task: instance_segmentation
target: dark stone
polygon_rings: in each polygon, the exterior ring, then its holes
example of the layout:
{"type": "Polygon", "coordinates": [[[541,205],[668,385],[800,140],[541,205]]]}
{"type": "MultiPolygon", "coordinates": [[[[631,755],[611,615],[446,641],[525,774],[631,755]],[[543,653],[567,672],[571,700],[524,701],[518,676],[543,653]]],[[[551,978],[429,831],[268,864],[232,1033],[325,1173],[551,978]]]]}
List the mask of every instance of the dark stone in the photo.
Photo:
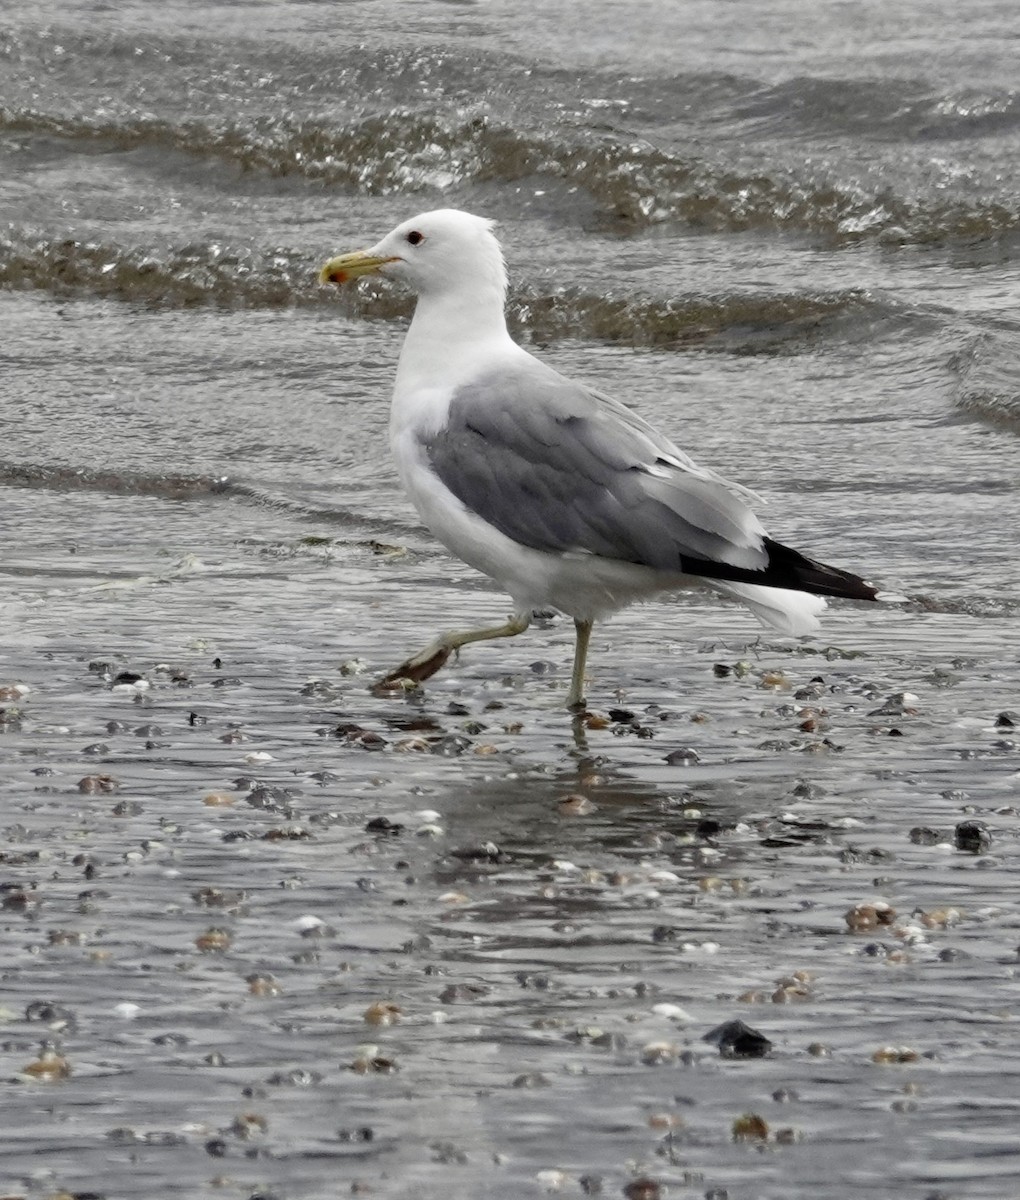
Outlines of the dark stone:
{"type": "Polygon", "coordinates": [[[444,989],[439,996],[440,1002],[446,1004],[458,1002],[478,1000],[489,994],[490,988],[482,985],[464,984],[453,984],[444,989]]]}
{"type": "Polygon", "coordinates": [[[864,956],[877,959],[884,959],[888,957],[889,951],[888,947],[880,943],[869,943],[863,947],[861,952],[864,956]]]}
{"type": "Polygon", "coordinates": [[[659,1200],[663,1195],[662,1185],[656,1180],[646,1177],[640,1177],[629,1182],[623,1189],[623,1194],[626,1200],[659,1200]]]}
{"type": "Polygon", "coordinates": [[[664,761],[670,765],[692,765],[700,762],[700,755],[692,748],[687,747],[675,750],[666,755],[664,761]]]}
{"type": "Polygon", "coordinates": [[[682,930],[673,926],[663,925],[659,925],[654,927],[651,933],[651,939],[654,944],[663,944],[674,943],[682,937],[682,930]]]}
{"type": "Polygon", "coordinates": [[[934,845],[945,840],[948,836],[946,832],[927,827],[913,827],[909,833],[909,840],[914,844],[926,846],[934,845]]]}
{"type": "Polygon", "coordinates": [[[365,1125],[354,1129],[341,1129],[337,1131],[338,1140],[342,1142],[371,1142],[375,1136],[373,1128],[365,1125]]]}
{"type": "Polygon", "coordinates": [[[982,822],[974,820],[967,820],[957,824],[954,834],[955,847],[962,851],[974,854],[984,854],[991,848],[992,840],[990,832],[982,822]]]}
{"type": "Polygon", "coordinates": [[[429,749],[431,754],[448,757],[455,757],[464,753],[472,744],[471,739],[462,735],[450,734],[439,739],[431,745],[429,749]]]}
{"type": "Polygon", "coordinates": [[[399,836],[405,830],[402,824],[393,822],[385,816],[369,819],[364,828],[366,832],[382,834],[393,837],[399,836]]]}
{"type": "Polygon", "coordinates": [[[25,1011],[25,1020],[30,1021],[39,1021],[49,1025],[74,1026],[76,1022],[76,1016],[72,1009],[60,1004],[44,1001],[34,1001],[27,1005],[25,1011]]]}
{"type": "Polygon", "coordinates": [[[702,1037],[704,1040],[717,1045],[721,1056],[725,1058],[755,1058],[767,1056],[772,1048],[772,1044],[768,1038],[738,1019],[721,1024],[702,1037]]]}
{"type": "Polygon", "coordinates": [[[260,785],[253,788],[245,798],[245,803],[256,809],[287,815],[292,811],[293,794],[285,788],[260,785]]]}
{"type": "Polygon", "coordinates": [[[309,773],[308,778],[320,786],[327,786],[339,782],[341,777],[334,773],[327,770],[322,770],[309,773]]]}
{"type": "Polygon", "coordinates": [[[488,842],[481,845],[451,849],[450,855],[462,861],[475,862],[484,862],[492,864],[496,864],[504,861],[505,857],[504,852],[494,843],[488,842]]]}

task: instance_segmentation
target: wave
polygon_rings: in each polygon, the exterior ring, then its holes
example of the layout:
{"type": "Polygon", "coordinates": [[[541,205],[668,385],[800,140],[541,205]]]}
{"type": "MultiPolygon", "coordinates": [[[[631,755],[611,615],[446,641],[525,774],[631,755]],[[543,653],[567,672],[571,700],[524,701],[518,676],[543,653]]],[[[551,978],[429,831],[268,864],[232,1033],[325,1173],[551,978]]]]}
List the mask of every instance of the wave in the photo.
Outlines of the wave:
{"type": "Polygon", "coordinates": [[[234,490],[235,485],[225,477],[173,474],[150,476],[135,472],[66,466],[55,466],[0,461],[0,486],[50,490],[63,492],[92,491],[114,494],[145,495],[177,500],[227,494],[234,490]]]}
{"type": "Polygon", "coordinates": [[[976,337],[963,349],[952,356],[949,365],[955,377],[953,406],[958,414],[1007,429],[1016,434],[1020,430],[1020,329],[1001,327],[985,332],[976,337]]]}
{"type": "Polygon", "coordinates": [[[978,595],[950,597],[925,594],[908,595],[905,612],[957,614],[981,618],[1014,618],[1020,614],[1020,600],[1007,596],[978,595]]]}
{"type": "Polygon", "coordinates": [[[839,241],[874,239],[896,243],[939,243],[998,237],[1020,231],[1020,211],[1015,204],[976,196],[902,197],[892,189],[833,183],[821,168],[738,170],[706,158],[661,149],[644,139],[575,129],[553,134],[520,128],[482,113],[455,116],[403,108],[369,115],[344,125],[289,114],[238,121],[205,119],[176,122],[149,117],[110,119],[53,116],[30,108],[0,108],[0,131],[60,139],[73,148],[100,145],[112,151],[151,148],[162,165],[167,153],[212,159],[234,170],[367,195],[432,194],[442,197],[452,189],[482,188],[540,178],[581,190],[592,202],[595,225],[627,233],[670,222],[708,231],[774,230],[820,236],[839,241]]]}
{"type": "Polygon", "coordinates": [[[227,307],[276,307],[313,302],[318,294],[312,263],[292,251],[271,249],[263,251],[211,242],[159,249],[124,247],[102,241],[42,237],[14,227],[0,234],[0,286],[18,290],[39,289],[60,297],[86,295],[175,308],[212,304],[227,307]]]}
{"type": "Polygon", "coordinates": [[[561,289],[551,294],[517,293],[510,297],[507,322],[518,333],[549,341],[573,338],[640,346],[709,345],[720,343],[727,349],[749,349],[815,333],[821,325],[839,320],[870,325],[875,319],[895,320],[897,309],[873,299],[861,290],[819,294],[741,294],[702,297],[689,295],[673,299],[649,299],[630,296],[596,295],[572,289],[561,289]]]}
{"type": "Polygon", "coordinates": [[[109,495],[150,497],[174,501],[225,500],[279,512],[320,524],[327,523],[354,532],[358,541],[371,533],[391,537],[413,532],[415,527],[334,506],[328,508],[304,503],[288,496],[272,494],[248,482],[227,477],[180,473],[148,473],[136,470],[36,464],[0,461],[0,486],[66,493],[89,492],[109,495]]]}
{"type": "Polygon", "coordinates": [[[816,132],[848,134],[886,141],[950,141],[1000,135],[1020,130],[1020,93],[1014,90],[985,89],[975,86],[938,92],[926,81],[891,78],[881,80],[799,77],[763,87],[735,99],[729,110],[734,118],[752,123],[757,131],[810,134],[816,132]]]}
{"type": "MultiPolygon", "coordinates": [[[[349,319],[390,320],[410,318],[414,301],[407,293],[384,286],[336,290],[318,285],[318,262],[288,250],[259,251],[213,243],[194,243],[157,252],[96,241],[45,238],[17,230],[0,233],[0,286],[20,290],[43,290],[57,297],[99,297],[170,309],[203,306],[238,309],[332,306],[349,319]]],[[[548,293],[525,287],[510,293],[507,319],[515,335],[549,341],[572,338],[642,346],[665,347],[692,343],[750,349],[815,332],[820,325],[838,320],[895,320],[898,311],[858,289],[827,293],[745,293],[657,298],[560,288],[548,293]]]]}

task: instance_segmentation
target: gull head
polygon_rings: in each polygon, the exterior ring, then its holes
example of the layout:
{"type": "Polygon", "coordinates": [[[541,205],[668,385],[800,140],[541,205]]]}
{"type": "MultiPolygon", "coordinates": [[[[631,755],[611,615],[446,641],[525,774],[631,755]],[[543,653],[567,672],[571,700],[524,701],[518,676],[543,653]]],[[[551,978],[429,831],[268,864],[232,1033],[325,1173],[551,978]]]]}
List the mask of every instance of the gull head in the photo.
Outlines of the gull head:
{"type": "Polygon", "coordinates": [[[459,210],[443,209],[424,213],[403,222],[372,247],[333,258],[322,267],[319,277],[321,283],[343,284],[360,276],[378,275],[401,282],[419,295],[477,295],[495,290],[501,299],[505,296],[507,280],[503,255],[489,220],[459,210]]]}

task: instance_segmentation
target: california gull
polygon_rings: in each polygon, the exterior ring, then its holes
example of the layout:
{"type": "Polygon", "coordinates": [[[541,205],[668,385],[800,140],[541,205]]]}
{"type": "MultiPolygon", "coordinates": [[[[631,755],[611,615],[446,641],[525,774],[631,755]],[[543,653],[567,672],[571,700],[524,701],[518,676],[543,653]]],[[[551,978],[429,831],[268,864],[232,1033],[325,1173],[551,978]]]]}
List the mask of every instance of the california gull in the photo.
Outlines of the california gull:
{"type": "Polygon", "coordinates": [[[321,269],[320,281],[339,284],[364,275],[382,275],[417,292],[417,306],[399,358],[390,421],[390,442],[401,481],[427,527],[453,553],[497,582],[512,596],[514,612],[503,625],[442,634],[380,682],[383,687],[411,686],[435,674],[454,651],[471,642],[515,636],[527,629],[535,610],[553,608],[573,617],[577,638],[567,708],[582,708],[586,657],[593,622],[635,601],[679,589],[707,586],[743,602],[766,624],[790,636],[814,633],[827,596],[873,601],[877,590],[855,574],[817,562],[769,537],[750,506],[753,494],[696,463],[630,408],[557,372],[512,341],[505,322],[507,278],[503,256],[489,220],[450,208],[423,214],[401,224],[372,248],[334,258],[321,269]]]}

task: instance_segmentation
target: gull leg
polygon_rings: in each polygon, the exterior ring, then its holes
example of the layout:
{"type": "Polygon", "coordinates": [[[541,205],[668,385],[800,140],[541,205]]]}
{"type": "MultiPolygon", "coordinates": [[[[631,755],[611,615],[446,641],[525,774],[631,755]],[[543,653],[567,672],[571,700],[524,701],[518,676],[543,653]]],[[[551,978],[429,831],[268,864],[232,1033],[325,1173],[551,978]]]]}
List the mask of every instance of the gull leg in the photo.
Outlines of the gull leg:
{"type": "Polygon", "coordinates": [[[451,655],[465,645],[474,642],[515,636],[525,631],[530,625],[530,614],[519,613],[510,617],[505,624],[499,626],[441,634],[421,652],[406,661],[381,679],[376,685],[378,691],[399,690],[427,680],[444,666],[451,655]]]}
{"type": "Polygon", "coordinates": [[[576,641],[571,683],[567,697],[566,706],[568,710],[581,709],[585,703],[583,694],[585,669],[588,647],[593,625],[593,620],[581,620],[575,618],[576,641]]]}

